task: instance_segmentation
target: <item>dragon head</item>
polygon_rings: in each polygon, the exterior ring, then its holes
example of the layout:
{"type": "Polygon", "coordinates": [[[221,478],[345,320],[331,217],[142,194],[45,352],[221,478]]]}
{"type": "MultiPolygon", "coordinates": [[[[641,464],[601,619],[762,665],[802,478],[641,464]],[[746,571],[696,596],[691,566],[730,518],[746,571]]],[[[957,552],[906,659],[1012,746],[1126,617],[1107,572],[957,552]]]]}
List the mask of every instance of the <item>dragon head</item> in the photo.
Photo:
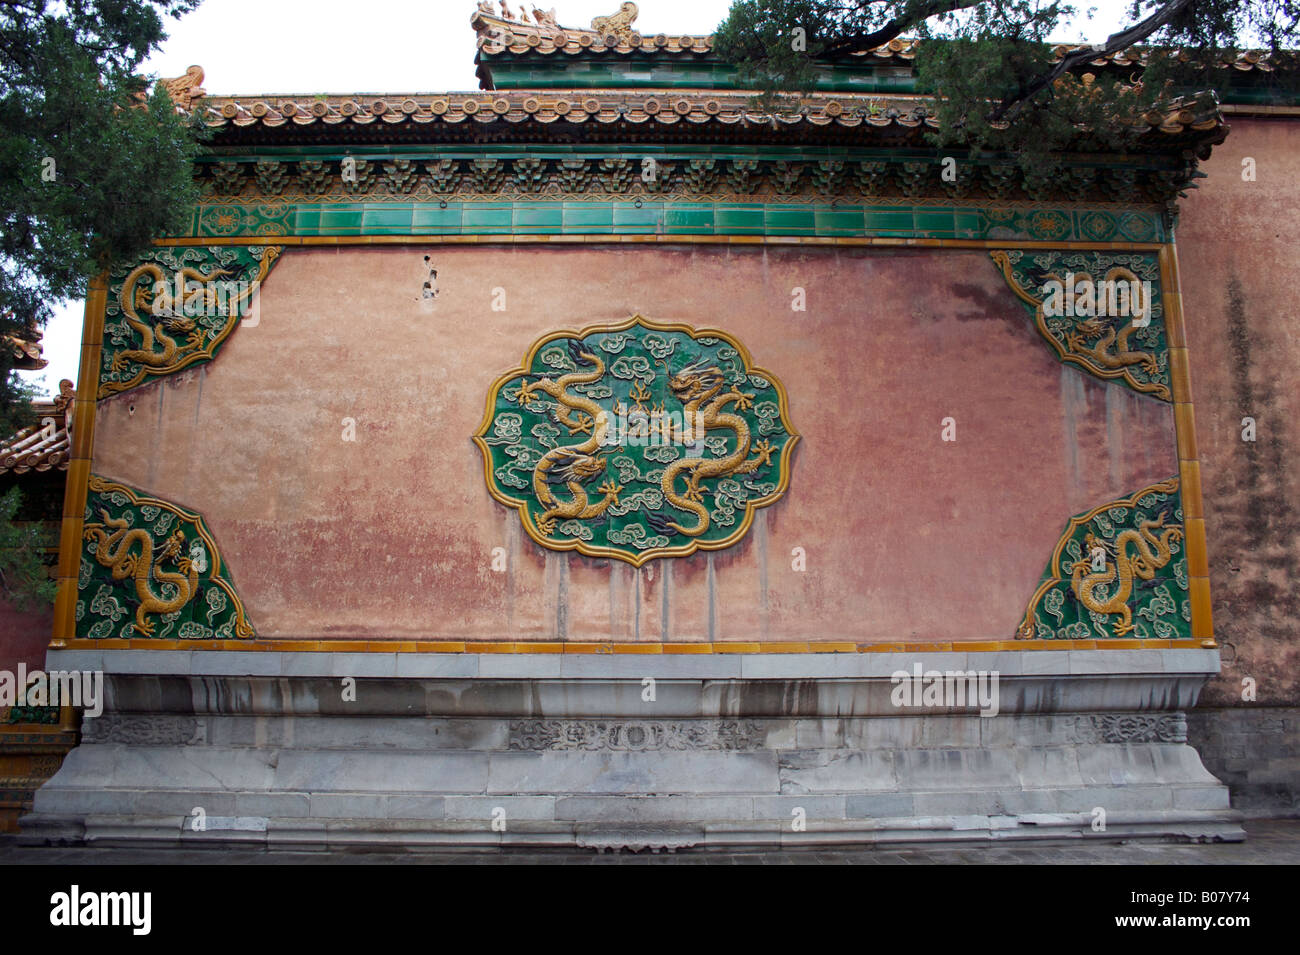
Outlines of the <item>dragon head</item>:
{"type": "Polygon", "coordinates": [[[187,333],[193,331],[196,326],[193,320],[189,318],[181,316],[163,317],[160,323],[166,331],[175,334],[187,333]]]}
{"type": "Polygon", "coordinates": [[[1102,322],[1095,318],[1090,317],[1079,323],[1076,330],[1083,336],[1087,338],[1097,337],[1103,334],[1105,327],[1102,322]]]}
{"type": "Polygon", "coordinates": [[[158,561],[165,560],[174,560],[184,550],[185,542],[185,537],[184,532],[180,529],[176,529],[166,540],[159,549],[158,561]]]}
{"type": "Polygon", "coordinates": [[[669,386],[675,396],[684,403],[715,394],[725,386],[726,382],[723,371],[715,365],[707,365],[703,358],[686,365],[669,379],[669,386]]]}
{"type": "Polygon", "coordinates": [[[558,458],[546,477],[549,483],[568,483],[574,481],[581,483],[587,483],[604,472],[606,467],[606,456],[571,453],[558,458]]]}

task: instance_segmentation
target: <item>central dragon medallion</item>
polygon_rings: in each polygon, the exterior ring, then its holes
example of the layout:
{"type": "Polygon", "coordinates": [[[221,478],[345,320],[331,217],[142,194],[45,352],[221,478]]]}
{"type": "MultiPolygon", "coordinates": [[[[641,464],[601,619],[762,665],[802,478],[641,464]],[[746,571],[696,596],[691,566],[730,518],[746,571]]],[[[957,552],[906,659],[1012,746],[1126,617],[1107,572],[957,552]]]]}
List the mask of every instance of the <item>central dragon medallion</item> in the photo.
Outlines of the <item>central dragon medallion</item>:
{"type": "Polygon", "coordinates": [[[619,323],[550,333],[532,345],[521,366],[499,377],[489,392],[485,417],[473,439],[483,453],[488,489],[499,502],[518,509],[528,536],[547,548],[621,559],[639,566],[652,559],[729,547],[745,535],[756,509],[774,503],[788,486],[791,454],[799,436],[788,423],[786,391],[773,374],[752,364],[744,346],[722,331],[654,322],[637,315],[619,323]]]}

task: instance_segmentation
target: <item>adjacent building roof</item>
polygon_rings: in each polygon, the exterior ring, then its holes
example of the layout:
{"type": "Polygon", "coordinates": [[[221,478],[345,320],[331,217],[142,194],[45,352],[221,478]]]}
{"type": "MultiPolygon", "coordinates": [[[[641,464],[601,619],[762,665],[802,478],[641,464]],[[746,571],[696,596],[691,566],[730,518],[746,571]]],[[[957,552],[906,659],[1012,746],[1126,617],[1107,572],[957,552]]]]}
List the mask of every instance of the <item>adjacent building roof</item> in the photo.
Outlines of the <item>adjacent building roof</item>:
{"type": "Polygon", "coordinates": [[[60,382],[60,394],[50,402],[38,402],[33,404],[39,423],[22,429],[0,444],[0,474],[22,474],[33,471],[67,470],[71,449],[72,408],[75,391],[71,381],[65,379],[60,382]]]}
{"type": "Polygon", "coordinates": [[[0,335],[0,346],[12,351],[12,368],[27,371],[45,368],[48,363],[43,357],[42,335],[40,329],[32,327],[17,332],[0,335]]]}

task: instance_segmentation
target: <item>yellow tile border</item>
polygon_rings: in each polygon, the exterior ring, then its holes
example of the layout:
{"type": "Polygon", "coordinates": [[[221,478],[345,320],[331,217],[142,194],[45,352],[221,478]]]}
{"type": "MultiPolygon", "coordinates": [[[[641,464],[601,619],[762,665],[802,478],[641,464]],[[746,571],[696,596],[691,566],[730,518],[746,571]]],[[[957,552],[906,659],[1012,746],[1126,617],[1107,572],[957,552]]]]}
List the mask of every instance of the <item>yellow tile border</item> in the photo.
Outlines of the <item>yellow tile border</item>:
{"type": "Polygon", "coordinates": [[[1209,577],[1191,577],[1188,582],[1192,608],[1192,630],[1193,642],[1199,645],[1215,645],[1212,623],[1212,611],[1210,599],[1209,577]]]}
{"type": "Polygon", "coordinates": [[[1200,467],[1200,462],[1193,460],[1182,460],[1180,464],[1183,511],[1185,519],[1204,519],[1200,467]]]}
{"type": "Polygon", "coordinates": [[[1172,398],[1175,403],[1191,403],[1188,350],[1184,347],[1172,347],[1168,348],[1172,398]]]}
{"type": "Polygon", "coordinates": [[[1184,539],[1187,552],[1188,572],[1190,577],[1209,577],[1209,570],[1207,556],[1206,531],[1204,518],[1188,518],[1185,513],[1184,527],[1185,535],[1184,539]]]}
{"type": "Polygon", "coordinates": [[[472,654],[501,653],[528,653],[669,655],[676,654],[728,654],[921,653],[1145,649],[1184,649],[1205,647],[1203,639],[954,641],[930,644],[819,642],[747,642],[619,643],[615,642],[495,641],[407,641],[255,640],[133,640],[76,638],[52,642],[52,650],[111,650],[289,652],[453,653],[472,654]]]}
{"type": "Polygon", "coordinates": [[[54,640],[75,638],[75,618],[83,524],[93,450],[95,419],[97,404],[93,397],[97,394],[108,286],[108,273],[100,273],[89,282],[84,312],[81,360],[73,409],[73,442],[65,486],[53,628],[54,640]]]}
{"type": "Polygon", "coordinates": [[[787,245],[867,247],[902,247],[986,250],[1003,248],[1102,251],[1160,252],[1166,247],[1160,243],[1139,243],[997,239],[946,239],[870,236],[800,236],[689,234],[611,234],[546,235],[476,234],[445,235],[441,234],[353,236],[251,236],[171,238],[155,240],[154,246],[226,246],[274,244],[280,246],[467,245],[588,244],[787,245]]]}
{"type": "Polygon", "coordinates": [[[1201,476],[1196,438],[1192,387],[1176,245],[1171,243],[1160,248],[1161,285],[1167,339],[1170,349],[1169,371],[1174,399],[1174,414],[1179,465],[1180,489],[1185,525],[1184,545],[1187,557],[1191,603],[1191,630],[1194,643],[1209,647],[1217,646],[1214,639],[1208,575],[1208,545],[1205,531],[1201,476]]]}
{"type": "Polygon", "coordinates": [[[1176,402],[1173,406],[1175,420],[1178,457],[1180,461],[1186,460],[1191,461],[1199,459],[1198,448],[1195,434],[1193,405],[1189,402],[1176,402]]]}

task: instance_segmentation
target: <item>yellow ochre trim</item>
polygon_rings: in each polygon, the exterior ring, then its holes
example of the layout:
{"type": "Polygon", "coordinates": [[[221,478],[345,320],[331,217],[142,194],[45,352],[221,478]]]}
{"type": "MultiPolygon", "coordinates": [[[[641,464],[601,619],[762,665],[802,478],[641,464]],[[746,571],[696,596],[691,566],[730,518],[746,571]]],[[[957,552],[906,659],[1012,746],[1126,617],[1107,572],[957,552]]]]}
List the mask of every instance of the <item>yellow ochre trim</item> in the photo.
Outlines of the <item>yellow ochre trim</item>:
{"type": "MultiPolygon", "coordinates": [[[[1185,521],[1203,521],[1202,481],[1196,440],[1189,364],[1185,350],[1179,357],[1184,360],[1170,362],[1169,372],[1174,396],[1175,423],[1185,521]]],[[[1189,592],[1191,596],[1191,633],[1200,646],[1215,647],[1208,572],[1209,562],[1206,535],[1202,532],[1187,534],[1184,541],[1189,569],[1189,592]]],[[[1186,347],[1186,335],[1176,245],[1161,246],[1159,256],[1167,340],[1186,347]]]]}
{"type": "Polygon", "coordinates": [[[726,549],[741,540],[751,526],[755,510],[775,503],[788,488],[791,456],[800,437],[787,417],[789,399],[784,385],[774,373],[754,364],[748,351],[741,342],[724,331],[710,328],[697,328],[681,323],[661,323],[635,314],[619,322],[590,325],[580,330],[563,329],[549,333],[534,342],[518,367],[499,376],[488,389],[483,420],[472,439],[483,454],[486,485],[492,497],[502,504],[518,510],[526,533],[535,542],[547,549],[557,551],[576,551],[584,556],[615,558],[639,568],[653,558],[688,556],[700,550],[708,551],[726,549]],[[535,357],[544,346],[558,339],[582,339],[591,334],[619,332],[639,325],[647,330],[683,333],[695,340],[702,337],[722,339],[736,349],[747,371],[771,381],[777,392],[781,421],[789,437],[782,450],[779,469],[780,479],[777,487],[771,494],[745,502],[745,516],[736,529],[724,539],[713,541],[692,540],[683,546],[651,548],[638,554],[631,554],[614,548],[589,546],[582,540],[555,541],[540,532],[528,511],[528,501],[508,496],[497,488],[492,471],[491,449],[484,439],[495,419],[496,399],[500,391],[509,381],[529,374],[535,357]]]}
{"type": "Polygon", "coordinates": [[[477,234],[465,235],[425,234],[420,235],[324,236],[261,236],[193,237],[154,240],[155,246],[222,246],[237,245],[264,246],[272,239],[276,246],[459,245],[593,244],[782,245],[905,247],[977,249],[1052,249],[1056,250],[1154,252],[1164,247],[1161,243],[1016,240],[945,239],[871,236],[790,236],[691,234],[672,235],[652,234],[577,234],[557,235],[535,234],[477,234]]]}
{"type": "MultiPolygon", "coordinates": [[[[957,641],[930,643],[819,644],[815,642],[790,643],[789,648],[778,643],[745,644],[743,652],[727,642],[636,643],[592,642],[557,643],[553,641],[513,642],[513,653],[614,654],[705,654],[742,652],[763,654],[848,653],[991,652],[1030,650],[1134,649],[1135,643],[1146,649],[1188,649],[1205,647],[1203,641],[1196,639],[1093,640],[1035,640],[957,641]]],[[[254,640],[178,640],[74,638],[58,644],[55,649],[142,650],[227,650],[268,652],[464,653],[471,654],[500,652],[501,643],[490,641],[378,641],[320,640],[316,641],[260,639],[254,640]]]]}
{"type": "Polygon", "coordinates": [[[61,641],[75,638],[75,608],[78,595],[78,575],[82,550],[82,533],[93,449],[97,394],[102,352],[102,340],[108,290],[108,273],[99,273],[89,284],[84,314],[81,359],[73,413],[71,457],[66,482],[57,580],[58,588],[54,610],[52,646],[59,646],[61,641]]]}

